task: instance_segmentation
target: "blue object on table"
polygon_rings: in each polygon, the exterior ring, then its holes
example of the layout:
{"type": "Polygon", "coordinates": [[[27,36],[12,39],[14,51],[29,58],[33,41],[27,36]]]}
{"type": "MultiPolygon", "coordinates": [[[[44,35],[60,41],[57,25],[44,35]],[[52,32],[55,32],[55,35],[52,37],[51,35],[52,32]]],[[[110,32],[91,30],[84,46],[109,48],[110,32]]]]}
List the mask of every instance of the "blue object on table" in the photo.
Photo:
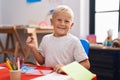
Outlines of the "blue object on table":
{"type": "Polygon", "coordinates": [[[84,49],[87,55],[88,55],[90,46],[89,41],[85,39],[80,39],[80,43],[81,42],[84,49]]]}
{"type": "Polygon", "coordinates": [[[31,67],[26,65],[22,65],[22,69],[21,69],[23,73],[25,73],[30,70],[34,70],[35,68],[36,67],[31,67]]]}

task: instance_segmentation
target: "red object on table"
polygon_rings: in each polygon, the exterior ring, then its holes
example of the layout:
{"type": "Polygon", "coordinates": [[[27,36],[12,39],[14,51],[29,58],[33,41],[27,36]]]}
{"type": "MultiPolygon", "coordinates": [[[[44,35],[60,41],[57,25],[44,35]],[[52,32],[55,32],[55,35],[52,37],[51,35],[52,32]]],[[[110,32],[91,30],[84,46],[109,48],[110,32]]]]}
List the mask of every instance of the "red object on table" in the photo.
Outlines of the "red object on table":
{"type": "MultiPolygon", "coordinates": [[[[0,64],[0,66],[5,67],[7,68],[2,69],[0,69],[0,80],[10,80],[10,77],[9,70],[6,66],[6,64],[4,63],[2,64],[0,64]]],[[[39,77],[41,75],[29,75],[22,73],[21,78],[21,80],[29,80],[33,78],[39,77]]],[[[51,70],[51,68],[49,67],[42,66],[38,66],[32,65],[34,66],[38,69],[43,70],[51,70]]],[[[31,65],[30,64],[30,66],[31,66],[31,65]]]]}
{"type": "MultiPolygon", "coordinates": [[[[10,77],[9,70],[6,66],[6,64],[4,63],[2,64],[0,64],[1,67],[5,67],[7,68],[1,69],[0,70],[0,80],[10,80],[10,77]]],[[[29,80],[33,78],[39,77],[41,75],[29,75],[22,73],[21,78],[21,80],[29,80]]],[[[43,70],[52,70],[50,67],[40,66],[33,65],[29,64],[29,66],[34,66],[38,69],[43,70]]],[[[96,76],[91,80],[97,80],[97,76],[96,76]]]]}
{"type": "Polygon", "coordinates": [[[91,80],[97,80],[97,76],[95,74],[95,77],[91,80]]]}

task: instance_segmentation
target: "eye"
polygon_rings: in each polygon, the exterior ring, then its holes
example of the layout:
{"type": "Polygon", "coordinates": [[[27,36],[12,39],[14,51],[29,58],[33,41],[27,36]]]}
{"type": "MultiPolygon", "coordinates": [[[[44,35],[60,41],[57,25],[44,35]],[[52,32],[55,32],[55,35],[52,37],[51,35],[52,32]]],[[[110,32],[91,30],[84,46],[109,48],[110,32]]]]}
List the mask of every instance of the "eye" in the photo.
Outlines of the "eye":
{"type": "Polygon", "coordinates": [[[61,19],[57,19],[57,21],[63,21],[61,19]]]}
{"type": "Polygon", "coordinates": [[[65,23],[69,23],[71,21],[67,20],[66,19],[65,23]]]}

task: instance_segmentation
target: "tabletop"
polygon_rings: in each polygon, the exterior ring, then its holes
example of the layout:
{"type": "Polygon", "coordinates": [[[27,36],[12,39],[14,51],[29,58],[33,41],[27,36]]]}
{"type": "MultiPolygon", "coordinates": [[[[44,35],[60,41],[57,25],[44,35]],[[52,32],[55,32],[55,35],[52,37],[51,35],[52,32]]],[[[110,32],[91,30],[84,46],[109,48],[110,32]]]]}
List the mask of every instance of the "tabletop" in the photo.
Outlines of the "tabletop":
{"type": "MultiPolygon", "coordinates": [[[[9,70],[10,69],[6,68],[6,65],[7,64],[3,63],[1,65],[0,63],[0,67],[5,67],[5,68],[4,69],[0,69],[0,80],[10,80],[10,77],[9,70]]],[[[28,80],[41,76],[39,75],[28,75],[24,73],[22,73],[21,78],[21,80],[28,80]]],[[[46,70],[53,70],[49,67],[41,66],[32,65],[32,66],[35,66],[37,68],[35,69],[46,70]]],[[[28,64],[30,67],[31,65],[28,64]]]]}
{"type": "Polygon", "coordinates": [[[116,51],[120,51],[120,48],[116,48],[111,46],[107,47],[109,46],[105,46],[101,44],[92,44],[94,45],[90,45],[90,49],[98,50],[96,49],[103,50],[111,50],[116,51]]]}
{"type": "MultiPolygon", "coordinates": [[[[34,26],[31,27],[31,26],[17,25],[15,25],[17,30],[20,30],[21,29],[28,33],[30,33],[35,30],[35,32],[39,34],[40,33],[52,33],[53,32],[53,28],[52,27],[48,27],[42,28],[34,26]]],[[[4,25],[6,26],[2,25],[4,26],[0,26],[0,33],[7,33],[5,32],[9,33],[9,32],[12,28],[14,25],[4,25]]],[[[10,33],[11,33],[11,32],[10,31],[10,33]]]]}
{"type": "MultiPolygon", "coordinates": [[[[10,78],[9,69],[7,68],[5,63],[1,63],[3,64],[0,64],[0,67],[6,67],[4,69],[0,69],[0,80],[10,80],[10,78]]],[[[23,73],[21,75],[21,80],[30,80],[35,78],[42,77],[42,75],[30,75],[23,73]]],[[[48,74],[49,76],[49,74],[54,72],[52,68],[43,66],[38,66],[31,64],[26,64],[26,65],[34,67],[36,67],[36,69],[43,70],[50,70],[52,71],[48,74]]],[[[97,75],[92,79],[93,80],[97,80],[97,75]]],[[[65,74],[62,74],[59,76],[63,75],[67,75],[65,74]]],[[[70,79],[66,79],[64,80],[68,80],[70,79]]],[[[60,79],[59,78],[59,80],[60,80],[60,79]]],[[[62,80],[63,80],[63,79],[62,78],[62,80]]]]}

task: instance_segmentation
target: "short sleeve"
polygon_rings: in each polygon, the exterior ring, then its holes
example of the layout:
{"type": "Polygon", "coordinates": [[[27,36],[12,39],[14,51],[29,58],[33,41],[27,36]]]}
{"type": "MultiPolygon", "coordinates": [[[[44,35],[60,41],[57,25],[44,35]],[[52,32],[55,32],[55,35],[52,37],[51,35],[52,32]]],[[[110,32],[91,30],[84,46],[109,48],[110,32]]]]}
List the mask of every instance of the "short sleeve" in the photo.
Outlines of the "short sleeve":
{"type": "Polygon", "coordinates": [[[74,50],[73,54],[74,52],[74,57],[76,61],[80,62],[86,59],[88,59],[88,57],[85,52],[84,48],[83,48],[81,43],[78,39],[75,43],[74,41],[74,50]]]}
{"type": "Polygon", "coordinates": [[[39,43],[38,51],[40,52],[43,57],[45,57],[45,53],[44,55],[45,51],[45,45],[46,47],[45,37],[43,37],[40,44],[39,43]]]}

